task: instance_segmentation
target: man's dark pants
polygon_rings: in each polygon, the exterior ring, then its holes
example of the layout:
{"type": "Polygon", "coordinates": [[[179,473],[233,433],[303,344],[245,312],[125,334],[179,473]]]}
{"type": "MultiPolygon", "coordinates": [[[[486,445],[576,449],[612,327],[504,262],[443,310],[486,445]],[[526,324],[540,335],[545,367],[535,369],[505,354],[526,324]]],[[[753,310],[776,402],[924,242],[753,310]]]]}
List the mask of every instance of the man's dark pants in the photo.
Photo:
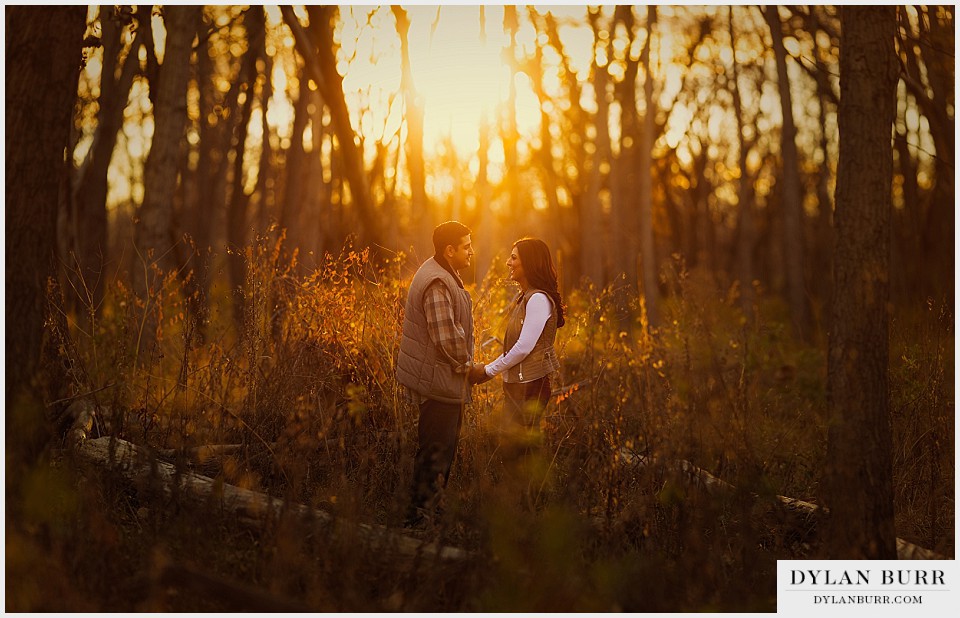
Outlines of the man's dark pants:
{"type": "Polygon", "coordinates": [[[462,418],[463,403],[447,403],[428,399],[419,405],[418,440],[418,449],[415,459],[412,490],[412,500],[407,515],[408,520],[431,511],[431,506],[435,509],[439,491],[445,487],[455,457],[462,418]],[[423,509],[419,514],[416,509],[423,509]]]}

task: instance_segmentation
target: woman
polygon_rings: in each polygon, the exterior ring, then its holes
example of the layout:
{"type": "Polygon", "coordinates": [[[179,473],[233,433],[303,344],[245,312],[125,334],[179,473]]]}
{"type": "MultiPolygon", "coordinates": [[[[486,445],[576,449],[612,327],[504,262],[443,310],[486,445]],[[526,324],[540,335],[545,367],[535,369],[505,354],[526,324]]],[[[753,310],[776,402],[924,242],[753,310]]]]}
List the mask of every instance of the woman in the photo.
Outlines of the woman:
{"type": "Polygon", "coordinates": [[[556,330],[565,324],[565,311],[558,288],[558,279],[549,248],[541,239],[525,238],[514,243],[507,264],[511,279],[519,284],[521,290],[508,312],[504,340],[504,353],[494,361],[486,365],[477,365],[470,371],[471,382],[482,383],[502,373],[505,398],[505,410],[510,420],[526,429],[537,429],[543,412],[549,401],[551,390],[551,376],[560,366],[555,348],[556,330]]]}

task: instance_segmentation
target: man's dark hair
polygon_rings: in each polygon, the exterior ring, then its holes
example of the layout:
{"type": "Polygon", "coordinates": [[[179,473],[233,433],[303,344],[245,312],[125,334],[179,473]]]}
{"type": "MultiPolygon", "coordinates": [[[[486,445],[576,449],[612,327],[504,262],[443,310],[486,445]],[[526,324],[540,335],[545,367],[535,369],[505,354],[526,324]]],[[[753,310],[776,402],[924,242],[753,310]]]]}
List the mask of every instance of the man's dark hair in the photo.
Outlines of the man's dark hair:
{"type": "Polygon", "coordinates": [[[442,256],[445,249],[448,245],[456,248],[464,236],[471,234],[471,230],[461,223],[456,221],[448,221],[439,225],[434,229],[433,236],[433,240],[436,256],[442,256]]]}

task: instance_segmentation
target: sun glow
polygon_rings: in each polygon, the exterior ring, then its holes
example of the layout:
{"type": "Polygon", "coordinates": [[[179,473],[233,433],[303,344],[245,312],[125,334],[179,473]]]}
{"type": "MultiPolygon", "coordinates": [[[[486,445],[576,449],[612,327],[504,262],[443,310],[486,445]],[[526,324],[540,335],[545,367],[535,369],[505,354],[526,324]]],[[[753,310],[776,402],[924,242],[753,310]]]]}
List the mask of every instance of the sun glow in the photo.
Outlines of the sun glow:
{"type": "Polygon", "coordinates": [[[506,43],[491,10],[485,10],[486,41],[481,40],[479,7],[461,7],[457,10],[441,10],[438,26],[431,37],[430,31],[432,16],[437,11],[430,7],[417,6],[410,9],[411,22],[410,43],[415,86],[424,103],[424,129],[427,143],[436,142],[441,136],[448,135],[456,147],[473,151],[479,146],[480,117],[494,118],[499,105],[508,98],[510,72],[501,59],[503,47],[506,43]]]}
{"type": "MultiPolygon", "coordinates": [[[[450,141],[461,154],[476,151],[479,143],[480,120],[483,115],[495,117],[498,106],[507,98],[509,73],[501,58],[504,41],[497,36],[502,29],[492,10],[485,11],[486,42],[482,40],[479,7],[445,7],[413,6],[408,9],[410,28],[408,35],[411,68],[415,90],[424,109],[424,147],[429,152],[435,152],[442,142],[450,141]]],[[[350,106],[364,122],[360,129],[365,136],[381,138],[393,108],[401,104],[400,83],[401,64],[399,43],[392,14],[386,8],[374,12],[356,7],[342,7],[341,58],[340,69],[344,76],[344,90],[350,106]]]]}
{"type": "MultiPolygon", "coordinates": [[[[436,154],[446,144],[452,144],[459,154],[469,156],[477,152],[484,118],[490,123],[503,122],[510,95],[511,71],[505,60],[510,40],[503,27],[503,6],[486,6],[482,12],[478,6],[410,6],[407,10],[410,21],[408,37],[411,69],[415,89],[424,111],[424,148],[427,154],[436,154]]],[[[387,8],[375,10],[358,7],[342,7],[340,38],[344,89],[348,102],[358,119],[366,114],[366,126],[360,127],[365,136],[379,138],[394,107],[400,105],[400,47],[393,16],[387,8]]],[[[539,128],[540,114],[539,101],[522,74],[514,80],[517,129],[523,134],[534,134],[539,128]]],[[[532,44],[533,33],[521,29],[517,36],[517,56],[532,44]]]]}
{"type": "MultiPolygon", "coordinates": [[[[501,174],[502,148],[498,146],[499,127],[508,121],[512,70],[508,64],[509,35],[503,30],[504,7],[496,6],[417,6],[405,7],[410,21],[408,37],[412,78],[418,101],[423,107],[423,147],[426,158],[436,158],[451,147],[475,171],[481,131],[488,131],[491,180],[501,174]]],[[[339,45],[337,68],[343,79],[343,89],[354,129],[360,133],[371,152],[375,142],[386,143],[406,137],[401,80],[401,50],[395,19],[389,7],[341,6],[336,38],[339,45]]],[[[540,128],[541,106],[528,77],[521,72],[514,77],[514,111],[518,133],[536,140],[540,128]]],[[[582,81],[588,77],[592,36],[587,26],[560,25],[569,62],[582,81]]],[[[286,80],[276,74],[284,69],[275,64],[274,87],[275,94],[267,119],[283,133],[289,133],[293,118],[293,104],[282,99],[286,80]]],[[[528,20],[522,20],[516,36],[516,56],[520,58],[532,53],[537,35],[528,20]]],[[[543,85],[549,96],[560,91],[556,54],[546,47],[543,85]]],[[[550,7],[554,16],[571,18],[572,24],[583,18],[584,7],[550,7]]],[[[279,9],[267,6],[268,24],[284,30],[279,9]]],[[[285,36],[278,44],[291,50],[294,46],[292,36],[285,36]]]]}
{"type": "MultiPolygon", "coordinates": [[[[598,108],[590,77],[594,35],[587,22],[585,6],[562,6],[530,8],[518,7],[519,26],[515,34],[514,63],[511,68],[510,35],[504,30],[504,6],[406,6],[410,26],[407,35],[413,84],[423,115],[423,152],[429,175],[442,174],[445,165],[462,165],[473,175],[479,174],[481,134],[487,138],[487,182],[498,183],[504,177],[506,163],[502,137],[515,130],[521,161],[541,144],[541,109],[553,119],[550,131],[554,141],[554,156],[562,159],[557,108],[569,105],[565,69],[573,71],[580,86],[580,104],[588,113],[598,108]],[[563,48],[563,59],[531,21],[552,13],[563,48]],[[538,86],[520,64],[533,57],[538,47],[543,56],[538,86]],[[542,103],[535,91],[539,86],[546,98],[542,103]]],[[[385,145],[400,162],[407,132],[404,94],[401,88],[401,43],[391,7],[340,6],[336,27],[337,65],[353,129],[362,138],[369,166],[385,145]]],[[[267,109],[267,120],[280,150],[290,147],[300,72],[294,41],[278,7],[267,6],[267,50],[273,60],[271,77],[273,93],[267,109]]],[[[665,135],[668,147],[677,148],[689,127],[690,118],[682,104],[675,104],[665,135]]],[[[667,106],[681,86],[682,78],[674,66],[658,63],[661,102],[667,106]]],[[[620,106],[611,100],[609,127],[614,150],[618,149],[620,106]]],[[[314,144],[311,124],[305,130],[305,149],[330,148],[330,143],[314,144]]],[[[614,81],[623,73],[623,62],[605,58],[614,81]]],[[[95,57],[87,69],[95,85],[98,66],[95,57]]],[[[673,44],[669,31],[664,29],[659,36],[663,44],[673,44]]],[[[258,118],[250,138],[258,137],[262,128],[258,118]]],[[[404,164],[399,163],[401,186],[406,175],[404,164]]],[[[225,79],[219,87],[223,93],[231,86],[225,79]]],[[[307,19],[306,11],[296,10],[301,19],[307,19]]],[[[623,47],[627,43],[617,40],[612,43],[623,47]]],[[[603,19],[612,17],[608,8],[603,19]]]]}

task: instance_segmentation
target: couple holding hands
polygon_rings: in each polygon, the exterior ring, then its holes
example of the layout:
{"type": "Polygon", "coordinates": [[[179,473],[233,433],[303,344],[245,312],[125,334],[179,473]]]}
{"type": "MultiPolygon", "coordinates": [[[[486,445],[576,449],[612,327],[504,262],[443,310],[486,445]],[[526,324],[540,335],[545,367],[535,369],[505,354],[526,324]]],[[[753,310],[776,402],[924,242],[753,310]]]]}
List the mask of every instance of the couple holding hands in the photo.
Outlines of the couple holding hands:
{"type": "Polygon", "coordinates": [[[514,243],[507,264],[511,279],[519,284],[521,290],[511,305],[506,320],[503,354],[488,364],[473,363],[474,347],[472,299],[457,272],[469,266],[474,254],[469,227],[451,220],[436,227],[433,234],[435,254],[421,265],[409,286],[396,375],[411,401],[419,407],[418,446],[414,467],[412,499],[404,525],[418,528],[434,515],[440,490],[445,486],[455,456],[464,405],[470,401],[472,386],[502,375],[506,420],[518,430],[537,427],[551,393],[550,376],[560,367],[554,344],[557,329],[564,324],[564,309],[549,248],[539,239],[525,238],[514,243]]]}

